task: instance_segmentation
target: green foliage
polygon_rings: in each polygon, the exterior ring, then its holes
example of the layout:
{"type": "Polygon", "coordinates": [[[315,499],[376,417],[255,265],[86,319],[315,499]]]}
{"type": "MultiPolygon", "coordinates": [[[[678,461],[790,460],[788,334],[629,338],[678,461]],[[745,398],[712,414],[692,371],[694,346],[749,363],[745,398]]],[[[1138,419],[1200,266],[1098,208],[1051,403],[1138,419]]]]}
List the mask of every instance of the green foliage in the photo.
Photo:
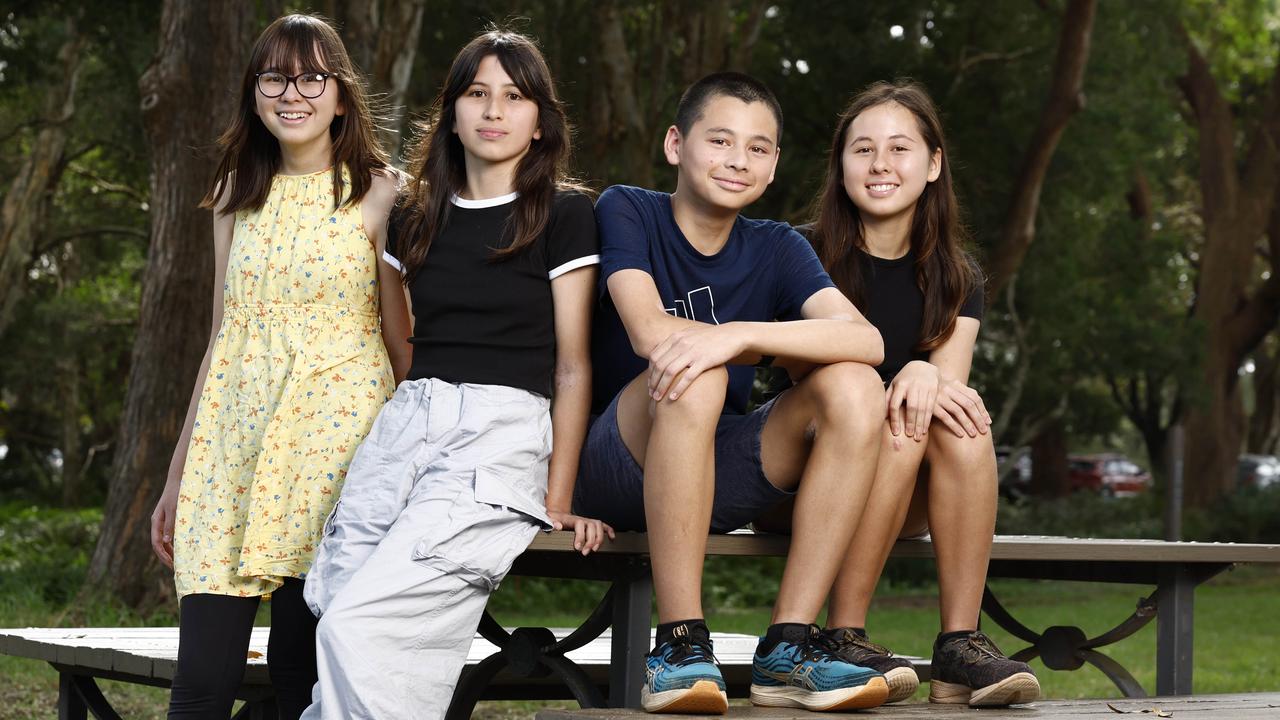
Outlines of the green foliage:
{"type": "Polygon", "coordinates": [[[1133,498],[1106,498],[1096,493],[1078,492],[1067,497],[1055,500],[1034,499],[1022,504],[1000,503],[996,529],[998,534],[1023,535],[1043,535],[1092,538],[1159,538],[1163,536],[1162,514],[1154,494],[1150,493],[1133,498]]]}
{"type": "Polygon", "coordinates": [[[38,604],[60,606],[68,604],[80,588],[102,517],[101,509],[56,510],[9,503],[0,507],[0,596],[7,603],[21,603],[34,601],[38,604]]]}
{"type": "Polygon", "coordinates": [[[62,71],[56,55],[72,29],[84,39],[74,115],[68,125],[67,155],[61,178],[48,200],[47,222],[42,226],[20,305],[3,337],[5,351],[0,357],[0,442],[8,448],[0,467],[0,491],[44,502],[99,503],[105,495],[105,477],[123,400],[146,253],[148,197],[147,153],[142,141],[137,80],[153,53],[159,6],[142,2],[116,3],[110,13],[81,13],[78,2],[25,3],[11,11],[0,11],[6,18],[0,37],[0,66],[5,67],[0,96],[0,176],[13,177],[43,119],[43,92],[62,71]]]}
{"type": "Polygon", "coordinates": [[[1280,543],[1280,484],[1264,488],[1242,488],[1233,494],[1222,497],[1214,506],[1204,510],[1190,512],[1185,520],[1188,536],[1207,541],[1230,542],[1280,543]]]}

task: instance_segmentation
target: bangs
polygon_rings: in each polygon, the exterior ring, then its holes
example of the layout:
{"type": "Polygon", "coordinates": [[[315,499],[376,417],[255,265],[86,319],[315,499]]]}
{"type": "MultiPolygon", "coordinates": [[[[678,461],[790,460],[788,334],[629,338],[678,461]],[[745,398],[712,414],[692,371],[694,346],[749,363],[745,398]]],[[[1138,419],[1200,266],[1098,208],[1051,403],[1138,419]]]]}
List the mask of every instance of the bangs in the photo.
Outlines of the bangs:
{"type": "Polygon", "coordinates": [[[291,75],[309,71],[333,72],[334,64],[327,54],[323,40],[309,22],[285,22],[262,37],[251,64],[256,72],[275,70],[291,75]]]}
{"type": "Polygon", "coordinates": [[[540,72],[535,58],[522,48],[511,44],[502,43],[494,45],[493,52],[503,69],[522,93],[543,103],[549,102],[552,98],[550,89],[545,82],[546,78],[540,72]]]}

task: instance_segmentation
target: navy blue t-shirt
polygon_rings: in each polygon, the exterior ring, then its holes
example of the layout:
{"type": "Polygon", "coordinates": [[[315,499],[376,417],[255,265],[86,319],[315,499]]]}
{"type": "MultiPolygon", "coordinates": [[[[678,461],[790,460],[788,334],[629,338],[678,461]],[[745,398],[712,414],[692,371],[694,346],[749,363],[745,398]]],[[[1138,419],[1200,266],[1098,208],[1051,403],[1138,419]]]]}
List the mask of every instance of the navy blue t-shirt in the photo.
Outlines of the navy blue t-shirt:
{"type": "MultiPolygon", "coordinates": [[[[595,208],[601,246],[600,305],[595,318],[593,337],[593,412],[600,413],[624,386],[648,368],[647,359],[636,355],[607,289],[607,279],[619,270],[638,269],[651,275],[667,313],[675,316],[715,324],[733,321],[799,320],[802,304],[816,292],[834,285],[807,241],[787,223],[738,217],[723,248],[713,256],[703,255],[690,244],[674,220],[670,195],[628,186],[614,186],[602,193],[595,208]]],[[[749,399],[754,372],[750,366],[731,366],[725,413],[744,414],[749,399]]]]}

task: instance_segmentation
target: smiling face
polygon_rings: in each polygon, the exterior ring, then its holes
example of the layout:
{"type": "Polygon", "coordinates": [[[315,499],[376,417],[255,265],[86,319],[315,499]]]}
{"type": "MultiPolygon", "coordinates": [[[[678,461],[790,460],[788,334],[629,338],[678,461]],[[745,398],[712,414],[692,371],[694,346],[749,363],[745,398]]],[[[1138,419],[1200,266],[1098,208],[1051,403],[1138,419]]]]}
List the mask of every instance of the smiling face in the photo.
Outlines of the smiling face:
{"type": "Polygon", "coordinates": [[[488,55],[480,62],[475,76],[468,88],[455,102],[454,130],[462,144],[469,164],[478,161],[493,164],[517,163],[529,150],[532,141],[541,138],[538,104],[518,88],[495,55],[488,55]]]}
{"type": "Polygon", "coordinates": [[[263,93],[264,84],[270,89],[271,83],[257,82],[254,88],[255,112],[266,128],[282,146],[292,152],[325,148],[317,146],[331,146],[330,127],[336,117],[344,114],[339,80],[332,76],[323,81],[323,92],[313,98],[304,97],[297,87],[300,82],[310,95],[319,80],[318,74],[329,74],[318,58],[308,63],[296,62],[290,67],[263,67],[258,73],[276,73],[287,77],[302,75],[285,86],[283,93],[276,97],[269,97],[263,93]]]}
{"type": "Polygon", "coordinates": [[[677,194],[684,194],[704,205],[737,211],[757,200],[773,180],[780,150],[777,144],[778,124],[773,111],[763,102],[748,103],[727,95],[718,95],[707,100],[698,119],[691,125],[686,135],[673,126],[668,131],[664,146],[668,162],[679,167],[677,194]]]}
{"type": "Polygon", "coordinates": [[[916,117],[901,105],[891,102],[869,108],[856,116],[845,133],[845,141],[841,157],[844,189],[864,219],[886,220],[911,214],[929,182],[937,179],[941,171],[942,155],[940,148],[931,152],[923,138],[916,117]]]}

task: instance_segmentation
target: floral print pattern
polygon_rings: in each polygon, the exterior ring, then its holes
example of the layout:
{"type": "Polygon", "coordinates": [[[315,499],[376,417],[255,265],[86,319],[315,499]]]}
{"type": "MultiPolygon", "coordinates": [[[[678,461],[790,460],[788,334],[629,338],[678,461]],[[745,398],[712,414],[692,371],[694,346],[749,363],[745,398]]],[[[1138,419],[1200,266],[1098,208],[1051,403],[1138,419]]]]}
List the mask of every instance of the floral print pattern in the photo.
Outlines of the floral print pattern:
{"type": "Polygon", "coordinates": [[[325,522],[339,494],[349,463],[379,410],[395,388],[380,330],[376,252],[364,229],[358,203],[334,211],[332,175],[330,170],[304,176],[276,176],[262,209],[237,212],[224,287],[224,314],[198,407],[180,487],[174,539],[176,584],[179,597],[192,593],[250,596],[270,594],[286,577],[303,578],[311,564],[325,522]]]}

